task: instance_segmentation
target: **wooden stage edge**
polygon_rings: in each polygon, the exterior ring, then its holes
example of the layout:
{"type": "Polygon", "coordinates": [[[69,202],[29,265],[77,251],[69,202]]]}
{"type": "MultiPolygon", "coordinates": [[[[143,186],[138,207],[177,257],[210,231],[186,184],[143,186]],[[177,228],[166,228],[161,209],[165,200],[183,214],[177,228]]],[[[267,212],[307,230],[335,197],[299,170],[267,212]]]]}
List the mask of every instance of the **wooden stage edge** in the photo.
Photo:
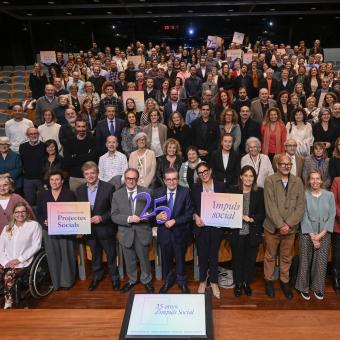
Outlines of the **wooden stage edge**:
{"type": "MultiPolygon", "coordinates": [[[[227,310],[213,310],[214,340],[247,339],[251,340],[264,339],[287,339],[291,340],[314,339],[340,339],[340,313],[332,311],[308,310],[301,311],[293,310],[227,310]]],[[[95,338],[106,339],[118,339],[124,310],[120,309],[61,309],[55,310],[36,309],[32,310],[16,310],[0,311],[0,329],[1,339],[72,339],[91,339],[95,338]]]]}

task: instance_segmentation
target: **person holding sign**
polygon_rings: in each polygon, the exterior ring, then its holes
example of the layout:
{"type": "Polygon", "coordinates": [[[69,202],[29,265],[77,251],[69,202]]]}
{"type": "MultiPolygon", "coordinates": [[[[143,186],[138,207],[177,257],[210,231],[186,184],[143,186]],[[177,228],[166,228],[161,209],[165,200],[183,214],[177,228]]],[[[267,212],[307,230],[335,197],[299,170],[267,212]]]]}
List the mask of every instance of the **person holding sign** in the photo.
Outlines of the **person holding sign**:
{"type": "Polygon", "coordinates": [[[198,289],[198,293],[204,294],[207,286],[207,282],[208,276],[210,281],[213,294],[216,298],[220,299],[220,293],[218,285],[218,256],[220,245],[223,235],[223,229],[221,228],[210,226],[206,226],[201,216],[201,192],[217,192],[221,193],[225,192],[225,183],[213,180],[211,167],[205,162],[202,162],[197,165],[196,172],[200,180],[199,183],[193,184],[191,195],[194,208],[194,215],[195,226],[193,231],[195,236],[197,250],[198,254],[199,274],[199,279],[200,283],[198,289]]]}
{"type": "Polygon", "coordinates": [[[113,194],[112,201],[111,217],[114,223],[118,224],[118,239],[123,251],[123,256],[125,261],[126,271],[129,279],[127,283],[121,288],[121,292],[127,292],[135,286],[138,282],[138,278],[137,257],[140,264],[141,273],[140,280],[148,293],[153,293],[154,289],[152,283],[151,265],[149,259],[149,247],[152,240],[152,229],[150,223],[147,219],[142,219],[140,216],[145,206],[145,199],[136,199],[137,193],[151,193],[148,189],[137,185],[139,176],[138,170],[129,167],[124,174],[125,182],[125,186],[120,189],[113,194]]]}
{"type": "Polygon", "coordinates": [[[73,192],[63,186],[64,180],[64,176],[62,170],[53,170],[48,173],[47,181],[49,184],[49,188],[42,191],[39,195],[37,201],[37,217],[39,222],[43,228],[43,234],[44,246],[46,251],[49,270],[54,290],[58,290],[61,288],[68,289],[72,287],[75,281],[76,277],[77,264],[76,264],[75,241],[74,236],[62,235],[48,235],[48,221],[47,202],[74,202],[75,198],[73,192]]]}
{"type": "Polygon", "coordinates": [[[188,243],[191,233],[191,224],[193,216],[193,208],[190,196],[189,189],[178,185],[179,177],[177,170],[173,168],[168,168],[164,174],[164,182],[166,186],[154,191],[154,197],[158,197],[167,196],[168,207],[171,211],[171,218],[169,221],[167,214],[163,211],[156,216],[156,219],[165,223],[158,226],[157,239],[161,249],[163,278],[165,282],[158,293],[164,294],[172,287],[177,279],[178,286],[185,295],[190,293],[187,283],[187,278],[185,274],[185,255],[188,243]],[[176,265],[176,280],[172,270],[174,265],[173,261],[175,257],[176,265]]]}
{"type": "Polygon", "coordinates": [[[232,254],[232,264],[234,284],[234,293],[236,297],[240,297],[242,293],[242,288],[247,296],[252,295],[252,290],[250,286],[255,273],[256,259],[260,242],[262,238],[262,223],[265,217],[265,209],[264,204],[263,189],[256,186],[257,175],[255,170],[251,165],[246,165],[241,169],[239,187],[232,191],[234,193],[239,193],[243,194],[243,208],[242,229],[231,229],[231,238],[230,238],[232,254]]]}
{"type": "Polygon", "coordinates": [[[119,290],[120,286],[119,276],[116,263],[116,229],[111,219],[111,209],[112,197],[114,190],[114,186],[108,183],[102,181],[98,179],[99,172],[98,167],[95,162],[89,161],[82,166],[82,170],[86,183],[79,186],[76,191],[76,198],[78,202],[90,202],[91,210],[91,235],[88,235],[87,240],[92,252],[92,280],[88,288],[91,291],[97,288],[104,275],[104,270],[102,260],[102,251],[105,251],[107,258],[107,264],[110,277],[112,281],[112,286],[115,291],[119,290]]]}

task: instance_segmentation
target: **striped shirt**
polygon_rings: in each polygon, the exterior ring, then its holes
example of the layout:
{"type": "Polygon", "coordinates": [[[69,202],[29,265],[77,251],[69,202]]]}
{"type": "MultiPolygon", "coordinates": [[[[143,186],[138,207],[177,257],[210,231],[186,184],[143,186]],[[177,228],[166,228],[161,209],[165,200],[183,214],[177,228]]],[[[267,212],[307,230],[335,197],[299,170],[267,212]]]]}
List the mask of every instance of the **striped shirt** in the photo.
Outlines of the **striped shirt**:
{"type": "Polygon", "coordinates": [[[119,175],[122,176],[128,167],[127,159],[125,155],[119,151],[115,151],[115,153],[111,154],[108,152],[101,156],[99,160],[99,179],[108,182],[114,177],[119,175]]]}

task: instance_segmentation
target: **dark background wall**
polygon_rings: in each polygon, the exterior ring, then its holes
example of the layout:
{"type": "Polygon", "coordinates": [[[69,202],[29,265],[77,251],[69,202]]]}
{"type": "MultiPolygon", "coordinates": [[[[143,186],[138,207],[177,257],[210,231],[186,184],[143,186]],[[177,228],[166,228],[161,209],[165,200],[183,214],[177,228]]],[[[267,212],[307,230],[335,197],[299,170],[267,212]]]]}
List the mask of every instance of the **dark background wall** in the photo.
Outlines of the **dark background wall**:
{"type": "Polygon", "coordinates": [[[23,22],[4,15],[0,13],[0,35],[1,43],[0,64],[33,64],[35,54],[42,50],[52,50],[73,51],[86,50],[90,47],[92,36],[102,49],[105,45],[112,46],[126,46],[129,42],[139,40],[144,42],[153,41],[158,43],[164,41],[173,46],[184,44],[196,46],[203,45],[207,35],[219,35],[225,38],[226,42],[230,42],[234,31],[243,32],[250,36],[251,43],[261,37],[270,39],[276,43],[284,42],[292,44],[296,44],[299,40],[305,40],[308,47],[316,38],[321,39],[323,47],[340,47],[340,40],[337,35],[340,30],[340,20],[335,17],[309,16],[300,20],[296,17],[276,17],[263,19],[259,17],[239,18],[206,18],[178,19],[174,20],[168,19],[129,20],[115,21],[106,20],[81,22],[77,21],[37,22],[23,22]],[[163,25],[179,25],[177,30],[167,31],[163,29],[163,25]],[[194,34],[189,37],[188,30],[189,26],[194,29],[194,34]],[[268,25],[271,20],[274,26],[268,25]],[[112,29],[113,24],[116,28],[112,29]]]}

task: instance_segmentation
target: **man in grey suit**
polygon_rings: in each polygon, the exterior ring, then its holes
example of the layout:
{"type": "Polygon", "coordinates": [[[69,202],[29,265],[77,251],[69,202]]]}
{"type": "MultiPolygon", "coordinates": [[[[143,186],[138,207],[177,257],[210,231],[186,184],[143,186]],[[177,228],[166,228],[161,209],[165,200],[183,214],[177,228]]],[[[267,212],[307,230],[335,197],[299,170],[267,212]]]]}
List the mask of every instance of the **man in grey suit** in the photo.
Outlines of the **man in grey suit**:
{"type": "Polygon", "coordinates": [[[136,195],[141,192],[146,192],[150,194],[149,190],[143,187],[137,185],[139,174],[137,170],[129,167],[124,174],[125,182],[125,186],[120,189],[113,194],[112,201],[111,217],[114,223],[118,224],[118,238],[123,251],[123,256],[125,261],[127,274],[130,280],[121,288],[121,292],[127,292],[138,283],[137,257],[139,261],[141,271],[140,280],[148,293],[153,293],[154,289],[152,283],[151,265],[149,259],[149,247],[152,240],[152,229],[150,223],[146,220],[142,220],[139,216],[146,204],[145,200],[141,199],[135,200],[136,195]]]}
{"type": "Polygon", "coordinates": [[[276,106],[276,101],[272,99],[269,98],[269,93],[267,88],[261,88],[259,92],[259,99],[256,99],[252,101],[250,109],[251,113],[251,118],[255,120],[259,123],[262,124],[266,111],[270,108],[276,106]]]}

